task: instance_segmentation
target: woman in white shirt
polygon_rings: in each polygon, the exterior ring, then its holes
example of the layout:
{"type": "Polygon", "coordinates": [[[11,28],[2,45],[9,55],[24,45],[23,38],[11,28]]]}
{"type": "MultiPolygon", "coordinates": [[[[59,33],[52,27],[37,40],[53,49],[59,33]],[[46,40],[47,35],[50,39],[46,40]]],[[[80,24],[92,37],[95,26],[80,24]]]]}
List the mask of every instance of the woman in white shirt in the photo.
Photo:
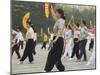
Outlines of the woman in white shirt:
{"type": "Polygon", "coordinates": [[[33,45],[34,39],[33,41],[34,32],[31,26],[30,27],[30,22],[28,26],[29,26],[29,27],[26,33],[26,45],[22,58],[20,60],[20,64],[22,64],[24,60],[28,57],[29,58],[29,62],[32,63],[33,59],[33,54],[32,56],[33,50],[33,45]]]}
{"type": "Polygon", "coordinates": [[[65,58],[68,54],[68,57],[71,57],[72,50],[71,45],[72,40],[71,42],[72,35],[72,31],[70,25],[66,26],[68,25],[65,25],[65,27],[64,31],[65,29],[64,33],[65,45],[65,51],[62,57],[63,58],[65,58]]]}
{"type": "Polygon", "coordinates": [[[21,32],[21,28],[19,27],[18,26],[17,31],[14,31],[13,29],[12,34],[16,34],[15,38],[12,40],[14,43],[14,45],[12,47],[12,56],[14,52],[15,51],[18,57],[18,59],[21,58],[19,51],[21,45],[21,47],[23,47],[23,43],[24,39],[22,33],[21,32]]]}

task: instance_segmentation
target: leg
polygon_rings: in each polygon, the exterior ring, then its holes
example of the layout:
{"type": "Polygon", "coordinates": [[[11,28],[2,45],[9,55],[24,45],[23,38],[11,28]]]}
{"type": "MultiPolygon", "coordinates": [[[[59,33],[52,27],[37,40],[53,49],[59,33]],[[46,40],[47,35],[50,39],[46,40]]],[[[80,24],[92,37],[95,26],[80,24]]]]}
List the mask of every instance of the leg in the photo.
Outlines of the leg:
{"type": "Polygon", "coordinates": [[[83,53],[84,55],[84,61],[86,61],[87,60],[86,51],[85,49],[83,53]]]}
{"type": "Polygon", "coordinates": [[[12,48],[12,56],[15,50],[15,44],[12,48]]]}
{"type": "Polygon", "coordinates": [[[33,46],[33,51],[32,51],[34,55],[36,54],[35,49],[35,45],[36,45],[34,41],[33,46]]]}
{"type": "Polygon", "coordinates": [[[88,60],[87,59],[86,50],[85,46],[86,48],[87,39],[85,39],[83,45],[83,50],[84,48],[83,52],[84,56],[84,61],[88,60]]]}
{"type": "Polygon", "coordinates": [[[69,42],[68,52],[68,56],[71,57],[72,52],[71,43],[71,38],[69,42]]]}
{"type": "Polygon", "coordinates": [[[46,49],[46,41],[44,44],[44,48],[46,49]]]}
{"type": "Polygon", "coordinates": [[[75,44],[72,52],[71,58],[73,58],[75,54],[75,44]]]}
{"type": "Polygon", "coordinates": [[[43,48],[47,49],[46,48],[46,42],[44,42],[43,48]]]}
{"type": "Polygon", "coordinates": [[[20,50],[15,50],[16,54],[17,54],[18,58],[21,58],[19,51],[20,50]]]}
{"type": "Polygon", "coordinates": [[[55,58],[53,55],[54,51],[53,53],[54,49],[52,48],[48,54],[47,61],[46,62],[45,69],[43,69],[47,72],[51,72],[52,68],[53,69],[55,62],[56,59],[55,58]]]}
{"type": "Polygon", "coordinates": [[[33,60],[33,56],[31,52],[28,56],[30,64],[33,60]]]}
{"type": "Polygon", "coordinates": [[[24,61],[28,55],[26,50],[25,52],[24,50],[24,53],[20,61],[24,61]]]}
{"type": "Polygon", "coordinates": [[[21,49],[23,49],[23,41],[21,41],[21,49]]]}
{"type": "Polygon", "coordinates": [[[63,58],[65,58],[67,56],[68,52],[68,44],[67,42],[63,53],[62,59],[63,58]]]}
{"type": "Polygon", "coordinates": [[[64,71],[65,69],[64,65],[62,63],[60,59],[56,64],[57,69],[60,71],[64,71]]]}
{"type": "Polygon", "coordinates": [[[81,39],[80,44],[80,53],[79,58],[80,60],[83,54],[83,41],[81,39]]]}
{"type": "Polygon", "coordinates": [[[91,39],[91,42],[89,46],[89,52],[92,48],[93,50],[94,41],[95,40],[91,39]]]}
{"type": "Polygon", "coordinates": [[[45,42],[43,42],[43,44],[41,48],[42,50],[45,46],[45,42]]]}
{"type": "Polygon", "coordinates": [[[50,72],[53,68],[56,63],[61,59],[61,57],[63,46],[64,45],[63,38],[59,38],[55,44],[53,46],[50,51],[48,55],[47,62],[45,67],[45,71],[48,72],[50,72]]]}
{"type": "Polygon", "coordinates": [[[87,40],[85,39],[86,40],[82,40],[80,46],[81,44],[80,51],[81,49],[80,59],[84,53],[84,58],[85,62],[87,59],[85,47],[86,47],[87,40]]]}
{"type": "Polygon", "coordinates": [[[79,59],[79,41],[76,45],[76,52],[75,50],[76,54],[77,59],[79,59]]]}

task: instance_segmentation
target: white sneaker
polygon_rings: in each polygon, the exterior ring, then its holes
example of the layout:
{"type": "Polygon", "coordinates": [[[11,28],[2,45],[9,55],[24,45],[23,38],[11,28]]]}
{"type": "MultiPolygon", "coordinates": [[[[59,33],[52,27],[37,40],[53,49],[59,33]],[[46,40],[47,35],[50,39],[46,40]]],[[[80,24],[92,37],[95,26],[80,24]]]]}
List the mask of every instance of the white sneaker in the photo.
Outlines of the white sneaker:
{"type": "Polygon", "coordinates": [[[85,65],[90,65],[92,63],[89,62],[85,65]]]}
{"type": "Polygon", "coordinates": [[[69,60],[72,60],[72,58],[69,58],[69,60]]]}
{"type": "Polygon", "coordinates": [[[19,61],[21,62],[18,62],[18,64],[23,64],[23,61],[19,61]]]}

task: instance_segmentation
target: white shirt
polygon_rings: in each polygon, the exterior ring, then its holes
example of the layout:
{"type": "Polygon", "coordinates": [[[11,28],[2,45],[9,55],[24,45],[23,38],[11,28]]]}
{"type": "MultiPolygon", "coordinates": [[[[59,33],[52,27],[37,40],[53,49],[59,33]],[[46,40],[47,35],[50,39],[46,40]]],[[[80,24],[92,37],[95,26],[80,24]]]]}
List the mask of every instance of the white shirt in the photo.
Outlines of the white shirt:
{"type": "Polygon", "coordinates": [[[17,34],[17,31],[13,30],[12,31],[11,33],[13,34],[17,34]]]}
{"type": "Polygon", "coordinates": [[[17,41],[16,40],[18,41],[16,42],[18,45],[19,41],[23,41],[24,41],[24,40],[23,36],[21,32],[16,32],[16,35],[13,41],[17,41]]]}
{"type": "Polygon", "coordinates": [[[31,39],[33,39],[34,33],[33,29],[31,27],[27,30],[26,35],[26,40],[31,39]]]}
{"type": "Polygon", "coordinates": [[[80,31],[76,30],[74,30],[74,38],[79,38],[80,31]]]}
{"type": "Polygon", "coordinates": [[[37,33],[34,33],[34,34],[33,38],[35,42],[37,39],[37,33]]]}
{"type": "Polygon", "coordinates": [[[65,32],[65,37],[64,35],[65,39],[65,40],[69,40],[72,36],[72,32],[73,31],[69,30],[65,32]]]}

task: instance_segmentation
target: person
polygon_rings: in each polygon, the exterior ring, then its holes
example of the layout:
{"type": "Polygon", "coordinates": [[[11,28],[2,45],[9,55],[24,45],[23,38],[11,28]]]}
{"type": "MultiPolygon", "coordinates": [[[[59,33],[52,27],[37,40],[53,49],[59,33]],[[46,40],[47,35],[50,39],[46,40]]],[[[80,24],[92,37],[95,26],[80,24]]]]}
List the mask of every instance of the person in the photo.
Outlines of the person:
{"type": "MultiPolygon", "coordinates": [[[[90,40],[91,38],[89,46],[89,51],[93,50],[94,42],[94,36],[91,36],[90,40]]],[[[90,30],[89,28],[89,32],[93,35],[95,34],[95,28],[91,28],[90,30]]]]}
{"type": "Polygon", "coordinates": [[[28,57],[29,58],[29,62],[32,63],[33,61],[33,54],[32,56],[33,50],[33,43],[34,41],[33,40],[34,32],[31,26],[30,27],[31,23],[32,22],[28,22],[28,29],[26,33],[26,44],[24,52],[22,58],[21,58],[19,63],[17,64],[22,64],[24,60],[28,57]]]}
{"type": "Polygon", "coordinates": [[[73,29],[74,35],[74,45],[73,50],[71,55],[71,59],[76,55],[78,61],[79,57],[79,40],[80,42],[79,37],[80,33],[79,28],[79,24],[77,23],[75,23],[72,29],[73,29]]]}
{"type": "Polygon", "coordinates": [[[48,41],[48,37],[46,33],[44,33],[43,36],[43,44],[41,48],[41,49],[45,48],[46,51],[46,45],[48,41]]]}
{"type": "Polygon", "coordinates": [[[88,34],[86,26],[86,22],[84,20],[82,24],[81,23],[80,34],[80,51],[79,62],[84,54],[84,60],[82,61],[87,61],[86,48],[87,38],[88,34]]]}
{"type": "Polygon", "coordinates": [[[95,53],[96,49],[95,51],[95,46],[96,38],[95,40],[96,31],[94,27],[93,30],[89,30],[89,32],[91,32],[90,36],[92,37],[93,41],[93,48],[92,46],[93,51],[87,63],[85,64],[88,65],[95,63],[95,53]]]}
{"type": "Polygon", "coordinates": [[[65,25],[65,30],[64,28],[65,32],[63,33],[65,33],[64,37],[65,41],[65,51],[62,57],[63,58],[65,58],[67,55],[70,59],[72,51],[71,44],[72,33],[71,26],[69,25],[65,25]]]}
{"type": "Polygon", "coordinates": [[[53,46],[49,52],[48,55],[46,63],[44,70],[47,72],[51,72],[52,68],[53,70],[54,65],[56,65],[56,68],[60,71],[64,71],[65,69],[65,68],[61,61],[62,52],[64,44],[64,40],[62,36],[63,34],[63,30],[65,23],[64,11],[61,9],[57,9],[55,13],[52,4],[51,6],[51,11],[53,18],[56,22],[54,25],[53,31],[54,33],[53,42],[53,46]]]}
{"type": "Polygon", "coordinates": [[[12,31],[12,33],[16,34],[15,38],[12,40],[14,44],[12,47],[12,56],[14,52],[15,51],[18,57],[18,59],[22,57],[21,56],[19,52],[20,48],[20,45],[23,49],[23,43],[24,39],[22,33],[21,32],[21,28],[19,27],[17,27],[17,33],[16,31],[12,31]]]}

